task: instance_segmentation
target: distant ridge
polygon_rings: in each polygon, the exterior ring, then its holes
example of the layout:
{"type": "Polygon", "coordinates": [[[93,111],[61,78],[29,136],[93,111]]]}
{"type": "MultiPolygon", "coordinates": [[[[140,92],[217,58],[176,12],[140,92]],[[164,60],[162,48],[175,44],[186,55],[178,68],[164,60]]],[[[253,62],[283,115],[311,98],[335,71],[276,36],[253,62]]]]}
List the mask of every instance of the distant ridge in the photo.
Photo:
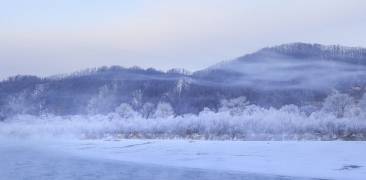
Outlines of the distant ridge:
{"type": "Polygon", "coordinates": [[[316,57],[326,59],[338,59],[342,58],[357,59],[361,59],[366,61],[366,48],[356,47],[352,47],[337,45],[330,45],[312,44],[297,42],[299,43],[294,43],[284,44],[277,46],[264,48],[258,52],[274,52],[290,56],[300,57],[307,58],[311,58],[316,57]]]}
{"type": "Polygon", "coordinates": [[[265,58],[273,56],[276,57],[289,57],[297,59],[312,59],[331,60],[344,61],[342,62],[357,64],[362,65],[366,65],[366,48],[360,47],[353,47],[338,45],[324,45],[316,43],[310,43],[297,42],[293,43],[282,44],[276,46],[266,47],[261,49],[253,53],[250,53],[239,57],[233,60],[226,60],[213,65],[196,73],[199,73],[211,70],[220,69],[236,61],[245,61],[249,60],[265,58]]]}
{"type": "Polygon", "coordinates": [[[152,68],[141,68],[136,66],[128,68],[117,66],[107,66],[79,71],[71,74],[42,78],[34,76],[16,76],[0,82],[0,118],[24,113],[38,115],[44,113],[60,115],[75,115],[92,113],[107,114],[114,111],[116,107],[124,103],[131,105],[136,111],[141,111],[150,106],[156,107],[160,102],[170,103],[176,114],[199,113],[205,108],[216,110],[220,105],[222,99],[230,99],[242,96],[246,96],[251,103],[265,107],[281,107],[285,105],[292,104],[300,106],[317,105],[335,89],[353,95],[356,99],[366,92],[366,48],[300,43],[291,43],[261,49],[253,53],[228,61],[223,62],[200,71],[192,72],[182,69],[173,69],[166,71],[162,71],[152,68]]]}

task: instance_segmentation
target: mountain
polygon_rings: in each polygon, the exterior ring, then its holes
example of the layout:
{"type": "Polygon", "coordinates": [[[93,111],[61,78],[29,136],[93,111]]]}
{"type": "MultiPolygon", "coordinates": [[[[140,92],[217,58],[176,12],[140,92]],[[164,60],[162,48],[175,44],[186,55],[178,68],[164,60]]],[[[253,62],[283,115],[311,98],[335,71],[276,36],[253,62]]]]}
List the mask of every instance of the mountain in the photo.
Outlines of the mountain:
{"type": "Polygon", "coordinates": [[[170,102],[177,114],[192,113],[198,113],[205,107],[216,110],[220,105],[221,100],[245,96],[253,103],[266,107],[272,106],[276,107],[288,104],[295,104],[300,106],[317,105],[334,89],[348,93],[355,97],[359,97],[365,90],[366,82],[366,49],[340,46],[336,45],[326,46],[318,44],[293,43],[264,48],[256,52],[225,62],[209,67],[203,70],[191,73],[182,69],[174,69],[164,72],[152,68],[142,69],[138,67],[126,68],[118,66],[96,68],[82,71],[68,75],[41,78],[33,76],[16,76],[0,82],[0,118],[6,116],[22,113],[31,114],[50,113],[60,115],[99,113],[104,114],[112,111],[122,103],[128,103],[137,111],[142,110],[146,103],[150,103],[155,106],[160,102],[170,102]]]}
{"type": "Polygon", "coordinates": [[[317,44],[293,43],[291,44],[286,44],[273,47],[264,48],[254,53],[243,56],[231,61],[218,64],[201,71],[196,72],[194,75],[200,79],[222,83],[243,86],[248,86],[263,89],[304,89],[323,90],[335,88],[343,88],[359,84],[365,84],[366,66],[366,49],[362,48],[355,48],[336,45],[326,46],[317,44]],[[229,77],[222,78],[223,74],[229,77]]]}

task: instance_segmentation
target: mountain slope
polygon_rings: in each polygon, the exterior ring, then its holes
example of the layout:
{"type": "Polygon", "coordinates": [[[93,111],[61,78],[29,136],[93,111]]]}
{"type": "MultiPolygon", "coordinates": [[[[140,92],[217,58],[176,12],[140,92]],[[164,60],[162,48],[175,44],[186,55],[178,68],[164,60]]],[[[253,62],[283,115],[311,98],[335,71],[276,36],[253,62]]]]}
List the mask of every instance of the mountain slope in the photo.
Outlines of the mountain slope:
{"type": "Polygon", "coordinates": [[[184,70],[176,69],[164,72],[153,69],[142,69],[137,67],[125,68],[117,66],[105,67],[78,72],[71,75],[42,78],[31,76],[16,76],[0,83],[0,117],[22,113],[31,114],[49,113],[62,115],[95,113],[105,114],[112,111],[122,103],[128,103],[137,111],[143,110],[149,103],[156,107],[159,102],[170,102],[176,114],[193,113],[198,113],[205,107],[217,110],[222,99],[229,99],[245,95],[251,103],[267,107],[271,106],[278,107],[286,104],[305,105],[316,105],[320,102],[334,89],[342,91],[358,97],[365,91],[366,81],[366,49],[337,46],[325,46],[317,44],[294,43],[261,49],[254,53],[243,56],[231,61],[225,62],[194,73],[190,73],[184,70]]]}
{"type": "Polygon", "coordinates": [[[227,84],[256,87],[260,89],[270,88],[273,89],[293,88],[324,89],[341,88],[365,83],[362,79],[366,78],[366,49],[346,47],[336,45],[326,46],[318,44],[292,43],[262,49],[254,53],[243,56],[231,61],[219,64],[193,74],[198,78],[208,80],[213,80],[217,82],[224,82],[227,84]],[[225,73],[228,77],[221,78],[225,73]]]}

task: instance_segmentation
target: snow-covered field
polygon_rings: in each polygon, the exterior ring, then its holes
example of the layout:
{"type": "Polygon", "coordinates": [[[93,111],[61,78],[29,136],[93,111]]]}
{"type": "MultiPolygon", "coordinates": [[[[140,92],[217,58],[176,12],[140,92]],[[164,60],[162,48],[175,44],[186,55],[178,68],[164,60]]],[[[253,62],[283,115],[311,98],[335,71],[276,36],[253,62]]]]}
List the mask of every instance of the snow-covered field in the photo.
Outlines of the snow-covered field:
{"type": "Polygon", "coordinates": [[[366,178],[366,142],[356,141],[351,142],[343,141],[203,141],[181,140],[130,140],[120,139],[86,140],[24,139],[1,138],[0,143],[0,179],[109,179],[216,179],[327,179],[358,179],[362,180],[366,178]]]}

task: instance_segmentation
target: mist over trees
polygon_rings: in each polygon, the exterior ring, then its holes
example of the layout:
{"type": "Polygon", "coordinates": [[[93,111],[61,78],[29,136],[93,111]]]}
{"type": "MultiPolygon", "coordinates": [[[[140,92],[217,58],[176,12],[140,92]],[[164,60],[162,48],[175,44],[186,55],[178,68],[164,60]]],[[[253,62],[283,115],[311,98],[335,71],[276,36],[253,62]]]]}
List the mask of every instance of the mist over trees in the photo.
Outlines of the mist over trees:
{"type": "MultiPolygon", "coordinates": [[[[110,68],[102,68],[84,73],[57,78],[41,78],[17,76],[4,81],[0,82],[0,113],[2,117],[20,114],[27,114],[38,115],[46,113],[58,115],[97,114],[107,114],[113,111],[123,103],[129,104],[133,110],[138,112],[145,111],[145,116],[149,117],[152,116],[151,109],[156,107],[159,103],[164,102],[171,104],[172,108],[177,115],[189,113],[198,114],[206,107],[213,110],[218,111],[222,103],[225,103],[230,108],[240,102],[224,102],[226,100],[242,96],[246,96],[246,100],[259,106],[268,107],[281,107],[287,104],[292,104],[303,107],[308,106],[319,106],[335,88],[321,89],[307,89],[295,88],[259,89],[255,87],[238,85],[233,85],[229,83],[214,83],[195,77],[195,75],[173,74],[157,71],[139,69],[136,75],[136,69],[129,69],[112,67],[110,68]],[[152,74],[146,71],[152,71],[152,74]]],[[[355,99],[360,99],[364,90],[364,84],[353,86],[344,87],[338,91],[348,94],[355,99]]],[[[244,101],[238,99],[235,101],[244,101]]]]}
{"type": "Polygon", "coordinates": [[[47,137],[58,136],[75,136],[79,138],[105,138],[112,137],[135,138],[179,138],[202,139],[259,140],[366,140],[366,114],[363,110],[365,94],[359,102],[354,100],[348,95],[335,91],[327,97],[321,106],[310,113],[304,108],[291,104],[276,108],[272,107],[266,108],[252,104],[243,96],[222,101],[218,111],[206,108],[197,114],[176,114],[170,104],[166,102],[159,102],[157,106],[146,104],[148,110],[136,111],[130,104],[124,103],[120,104],[114,111],[107,114],[97,114],[62,116],[58,116],[51,114],[46,114],[39,116],[19,114],[5,120],[0,127],[0,136],[13,136],[30,137],[43,135],[47,137]]]}
{"type": "Polygon", "coordinates": [[[132,132],[147,135],[145,130],[151,128],[148,133],[172,133],[168,136],[184,137],[188,134],[209,138],[208,131],[216,135],[212,137],[248,138],[252,130],[254,140],[262,134],[291,134],[291,136],[309,134],[317,137],[334,134],[338,137],[350,136],[359,138],[364,136],[364,120],[366,116],[366,50],[361,48],[351,48],[339,46],[325,46],[314,44],[295,43],[263,49],[251,54],[192,73],[185,70],[175,69],[164,72],[152,68],[144,69],[138,67],[126,68],[118,66],[94,68],[67,75],[61,75],[43,78],[32,76],[15,76],[0,82],[0,121],[10,122],[21,117],[53,117],[61,121],[68,117],[74,120],[97,119],[104,123],[103,118],[130,124],[131,133],[125,129],[126,125],[119,125],[116,132],[130,136],[132,132]]]}

